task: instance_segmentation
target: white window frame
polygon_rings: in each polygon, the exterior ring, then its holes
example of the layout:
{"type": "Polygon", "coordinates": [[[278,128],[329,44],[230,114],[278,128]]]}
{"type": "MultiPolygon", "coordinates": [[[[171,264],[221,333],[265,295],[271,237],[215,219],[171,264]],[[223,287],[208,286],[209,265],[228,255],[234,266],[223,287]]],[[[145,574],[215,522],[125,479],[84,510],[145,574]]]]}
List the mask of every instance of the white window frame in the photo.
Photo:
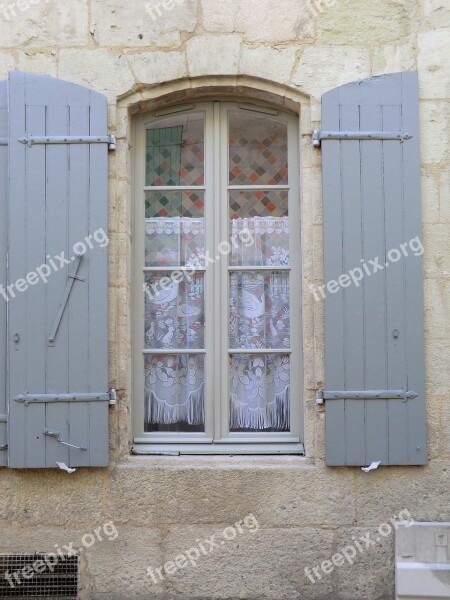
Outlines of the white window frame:
{"type": "MultiPolygon", "coordinates": [[[[133,121],[133,185],[134,189],[133,232],[133,346],[132,414],[134,431],[133,453],[140,454],[303,454],[304,450],[301,440],[303,429],[303,367],[301,301],[302,279],[301,273],[299,120],[297,116],[265,105],[216,100],[177,106],[140,115],[133,121]],[[170,191],[170,187],[145,187],[145,133],[147,126],[169,115],[205,112],[205,185],[185,188],[205,191],[206,248],[212,258],[218,255],[218,243],[229,240],[228,190],[272,190],[287,189],[290,232],[290,304],[291,348],[276,352],[290,355],[291,417],[291,432],[229,432],[229,408],[228,337],[229,271],[240,271],[241,267],[229,267],[227,256],[207,266],[205,272],[205,397],[206,407],[205,432],[144,432],[144,363],[143,359],[144,337],[144,257],[145,239],[143,190],[170,191]],[[273,116],[287,124],[289,185],[230,186],[228,180],[228,113],[240,110],[253,113],[257,116],[273,116]]],[[[280,267],[247,268],[253,271],[280,271],[280,267]]],[[[174,349],[171,354],[184,353],[174,349]]],[[[271,349],[260,351],[269,355],[271,349]]],[[[184,186],[172,186],[177,191],[184,186]]],[[[181,270],[174,267],[164,271],[181,270]]],[[[241,349],[237,353],[250,353],[241,349]]],[[[158,271],[154,267],[146,271],[158,271]]]]}

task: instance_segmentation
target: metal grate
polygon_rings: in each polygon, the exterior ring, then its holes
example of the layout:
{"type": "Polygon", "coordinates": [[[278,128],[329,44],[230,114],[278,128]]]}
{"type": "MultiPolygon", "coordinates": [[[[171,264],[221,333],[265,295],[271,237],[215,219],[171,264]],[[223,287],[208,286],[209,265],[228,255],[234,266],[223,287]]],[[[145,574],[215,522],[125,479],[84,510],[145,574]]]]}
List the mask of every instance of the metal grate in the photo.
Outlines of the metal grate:
{"type": "Polygon", "coordinates": [[[52,554],[37,553],[33,554],[20,554],[0,555],[0,598],[20,600],[45,600],[77,600],[79,587],[79,555],[71,556],[60,554],[52,554]]]}

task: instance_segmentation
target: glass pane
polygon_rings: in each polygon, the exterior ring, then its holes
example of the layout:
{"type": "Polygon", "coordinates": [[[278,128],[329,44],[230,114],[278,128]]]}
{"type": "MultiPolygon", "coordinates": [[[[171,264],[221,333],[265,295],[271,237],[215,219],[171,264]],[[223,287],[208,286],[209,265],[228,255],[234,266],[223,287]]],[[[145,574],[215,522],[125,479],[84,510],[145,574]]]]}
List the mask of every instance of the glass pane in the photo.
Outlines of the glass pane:
{"type": "Polygon", "coordinates": [[[289,231],[288,208],[288,192],[284,190],[261,192],[248,191],[244,192],[232,191],[229,195],[229,204],[231,248],[230,265],[235,266],[289,266],[289,231]]]}
{"type": "Polygon", "coordinates": [[[154,123],[146,130],[146,186],[195,186],[204,184],[204,113],[191,114],[174,116],[154,123]]]}
{"type": "Polygon", "coordinates": [[[229,366],[230,388],[230,431],[290,431],[290,361],[288,355],[274,354],[253,355],[249,354],[230,355],[229,366]]]}
{"type": "Polygon", "coordinates": [[[204,431],[205,413],[204,386],[205,376],[204,355],[153,355],[145,357],[145,432],[160,431],[185,432],[204,431]]]}
{"type": "Polygon", "coordinates": [[[230,112],[229,117],[229,185],[267,185],[288,184],[288,178],[287,125],[271,117],[263,117],[241,112],[230,112]]]}
{"type": "Polygon", "coordinates": [[[285,272],[273,272],[265,273],[243,272],[244,273],[230,273],[230,310],[229,335],[231,348],[254,349],[270,348],[277,349],[290,348],[289,274],[285,272]]]}
{"type": "Polygon", "coordinates": [[[191,348],[198,349],[204,348],[204,330],[205,326],[204,305],[204,274],[198,272],[194,274],[173,271],[165,273],[151,273],[146,276],[145,297],[145,348],[150,349],[187,349],[191,348]]]}
{"type": "Polygon", "coordinates": [[[182,191],[184,192],[147,192],[145,197],[146,213],[145,266],[175,266],[204,267],[205,245],[204,196],[204,192],[182,191]]]}

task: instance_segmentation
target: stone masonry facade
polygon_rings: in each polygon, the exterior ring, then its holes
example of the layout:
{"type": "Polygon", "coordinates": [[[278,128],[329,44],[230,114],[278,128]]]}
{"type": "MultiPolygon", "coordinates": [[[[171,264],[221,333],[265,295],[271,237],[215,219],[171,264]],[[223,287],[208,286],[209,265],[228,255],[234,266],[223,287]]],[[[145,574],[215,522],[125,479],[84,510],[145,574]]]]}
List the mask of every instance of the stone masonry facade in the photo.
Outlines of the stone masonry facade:
{"type": "Polygon", "coordinates": [[[118,137],[117,151],[110,154],[110,383],[119,393],[118,405],[111,410],[111,463],[108,469],[79,469],[76,473],[0,470],[0,553],[53,551],[55,545],[78,544],[84,533],[112,520],[118,531],[118,539],[96,543],[81,553],[81,600],[211,600],[392,600],[394,596],[394,535],[387,536],[355,559],[313,584],[304,573],[346,545],[407,509],[416,521],[450,521],[450,4],[448,0],[157,0],[0,0],[0,79],[12,69],[47,74],[92,88],[108,96],[110,132],[118,137]],[[320,96],[338,85],[373,75],[410,69],[419,71],[425,286],[425,321],[428,448],[429,463],[424,467],[385,467],[366,474],[358,468],[327,468],[324,463],[324,409],[315,406],[315,390],[323,385],[323,305],[306,292],[303,298],[305,457],[155,457],[130,455],[132,378],[131,354],[132,192],[132,115],[181,99],[203,98],[218,91],[231,97],[265,98],[300,113],[301,155],[301,199],[304,289],[322,282],[321,151],[311,147],[311,131],[320,126],[320,96]],[[257,535],[242,535],[185,569],[155,585],[147,573],[147,566],[157,567],[252,512],[261,527],[257,535]]]}

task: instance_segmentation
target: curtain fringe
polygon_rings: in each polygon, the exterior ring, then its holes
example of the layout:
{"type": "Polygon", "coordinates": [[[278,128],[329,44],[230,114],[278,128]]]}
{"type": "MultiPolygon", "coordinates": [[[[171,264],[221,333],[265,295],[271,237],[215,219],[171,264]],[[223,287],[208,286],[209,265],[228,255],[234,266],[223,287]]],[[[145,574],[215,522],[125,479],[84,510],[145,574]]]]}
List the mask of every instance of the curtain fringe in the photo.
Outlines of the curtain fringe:
{"type": "Polygon", "coordinates": [[[275,399],[264,407],[250,408],[247,403],[240,402],[236,394],[231,393],[231,429],[262,429],[275,428],[281,430],[290,430],[290,386],[286,386],[283,392],[276,394],[275,399]]]}
{"type": "Polygon", "coordinates": [[[162,424],[166,425],[175,423],[186,422],[190,425],[199,425],[204,423],[204,383],[198,389],[190,392],[186,402],[172,405],[157,397],[154,391],[146,390],[145,415],[145,423],[162,424]]]}

